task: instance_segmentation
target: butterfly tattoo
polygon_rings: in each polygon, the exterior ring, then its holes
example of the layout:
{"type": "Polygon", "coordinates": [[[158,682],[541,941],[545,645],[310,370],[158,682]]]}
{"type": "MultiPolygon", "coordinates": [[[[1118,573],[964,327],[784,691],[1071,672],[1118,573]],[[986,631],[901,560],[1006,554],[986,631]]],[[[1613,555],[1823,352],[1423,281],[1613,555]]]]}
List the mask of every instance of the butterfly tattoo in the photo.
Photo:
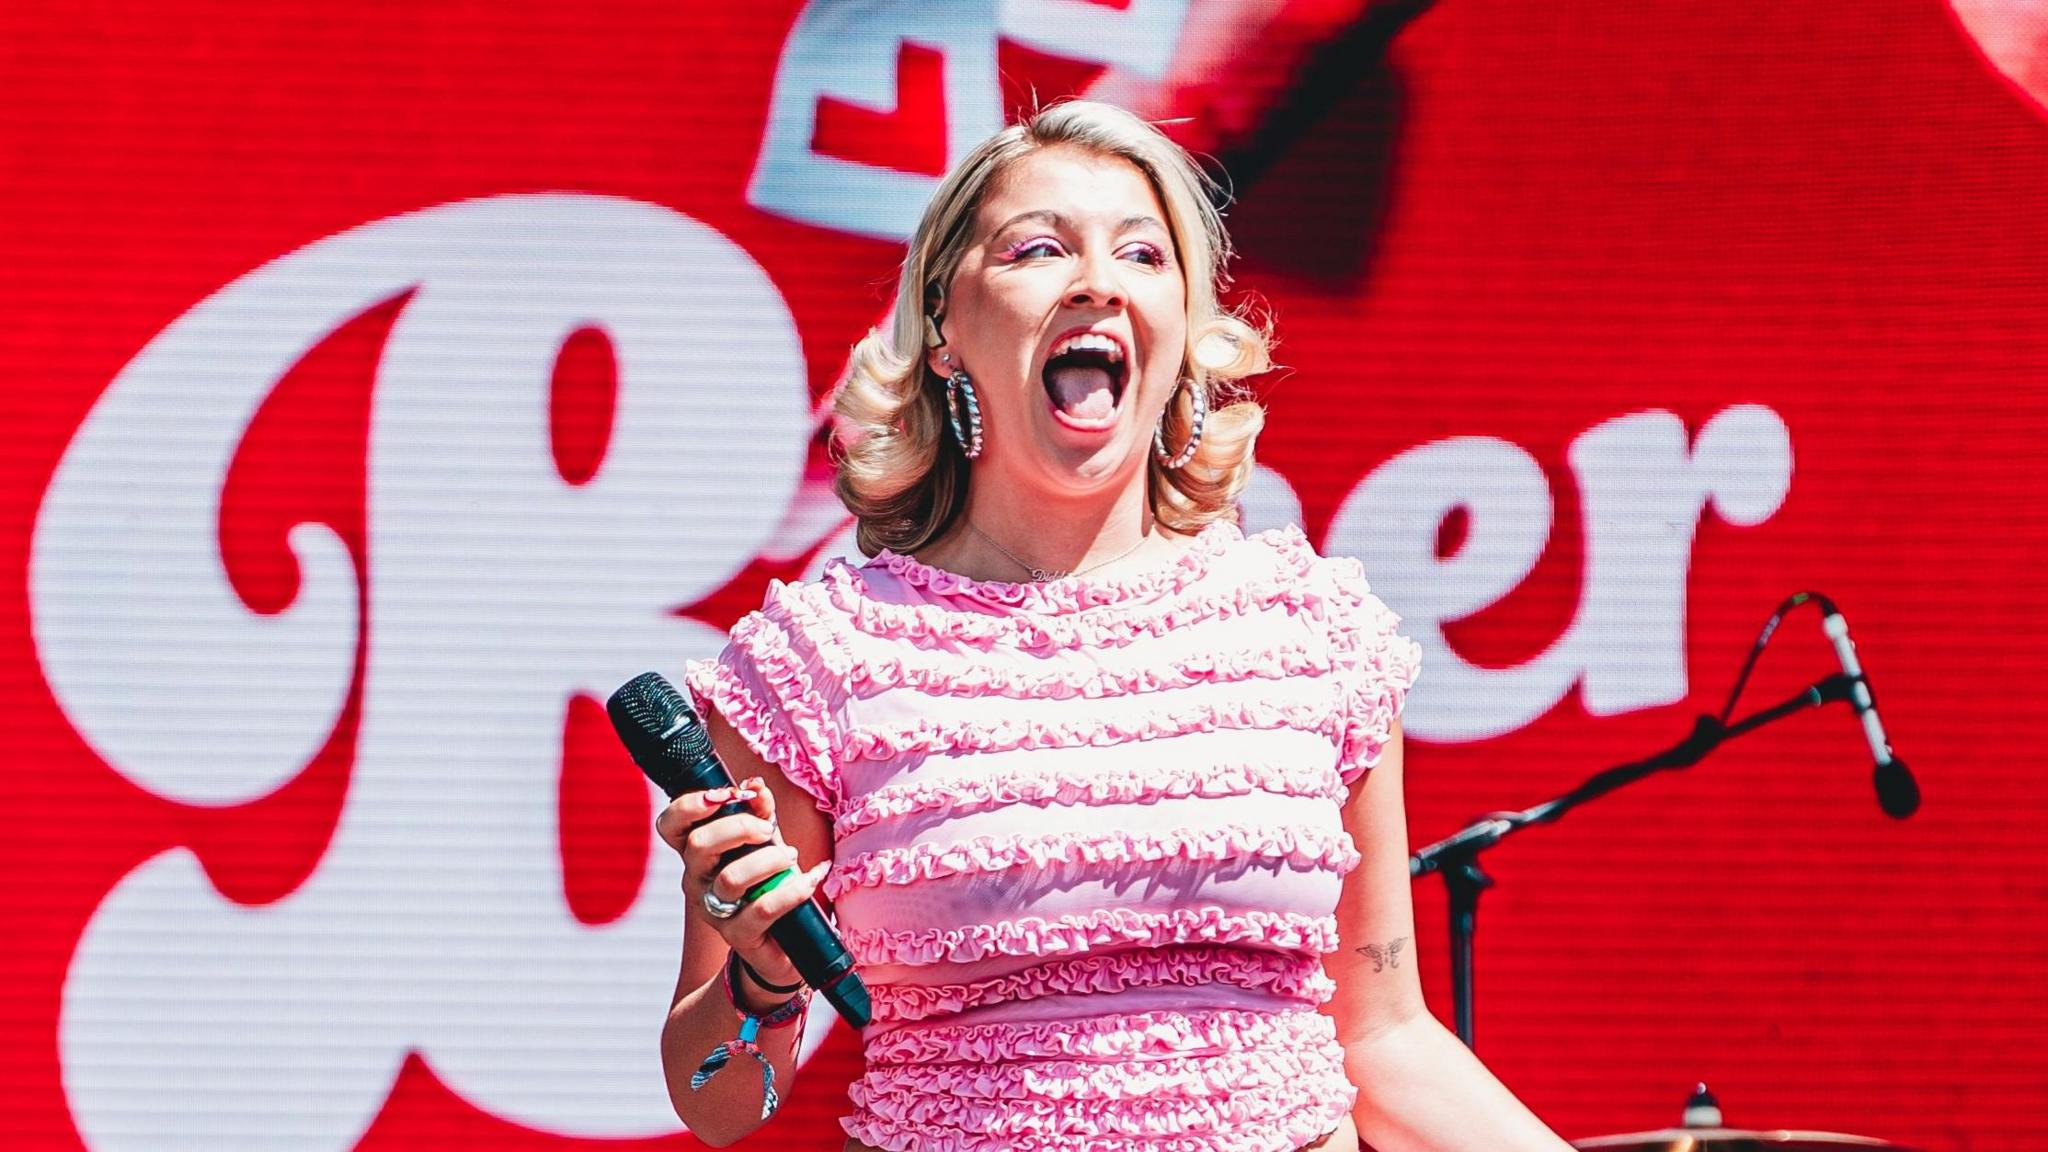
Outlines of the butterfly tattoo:
{"type": "Polygon", "coordinates": [[[1407,938],[1396,938],[1388,943],[1384,948],[1376,944],[1368,944],[1354,950],[1374,963],[1374,972],[1380,972],[1389,967],[1398,968],[1400,955],[1407,942],[1407,938]]]}

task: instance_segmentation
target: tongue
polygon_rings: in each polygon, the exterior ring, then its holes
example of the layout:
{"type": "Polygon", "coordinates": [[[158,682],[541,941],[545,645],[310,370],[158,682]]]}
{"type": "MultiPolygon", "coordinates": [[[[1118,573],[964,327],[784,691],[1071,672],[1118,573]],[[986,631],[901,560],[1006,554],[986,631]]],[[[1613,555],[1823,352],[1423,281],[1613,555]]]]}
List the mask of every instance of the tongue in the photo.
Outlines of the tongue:
{"type": "Polygon", "coordinates": [[[1047,373],[1046,380],[1049,393],[1055,405],[1062,411],[1079,419],[1098,420],[1108,417],[1115,408],[1112,378],[1107,370],[1092,366],[1060,366],[1047,373]]]}

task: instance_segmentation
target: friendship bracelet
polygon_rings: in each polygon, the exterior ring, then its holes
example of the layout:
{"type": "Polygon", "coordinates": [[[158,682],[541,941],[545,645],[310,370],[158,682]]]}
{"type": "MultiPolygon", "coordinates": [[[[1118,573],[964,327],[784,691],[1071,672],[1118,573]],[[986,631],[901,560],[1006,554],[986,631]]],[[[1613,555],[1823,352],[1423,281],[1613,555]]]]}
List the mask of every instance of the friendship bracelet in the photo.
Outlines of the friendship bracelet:
{"type": "MultiPolygon", "coordinates": [[[[763,1014],[756,1014],[744,1006],[738,985],[739,972],[742,966],[753,972],[735,952],[731,952],[725,966],[723,983],[728,1000],[742,1019],[736,1039],[722,1043],[709,1054],[691,1078],[691,1091],[698,1091],[736,1055],[746,1054],[755,1059],[762,1069],[763,1097],[761,1120],[768,1120],[779,1106],[779,1097],[775,1089],[773,1065],[756,1042],[761,1030],[787,1027],[803,1019],[811,998],[809,990],[799,985],[797,994],[763,1014]]],[[[776,988],[763,982],[763,988],[776,988]]]]}

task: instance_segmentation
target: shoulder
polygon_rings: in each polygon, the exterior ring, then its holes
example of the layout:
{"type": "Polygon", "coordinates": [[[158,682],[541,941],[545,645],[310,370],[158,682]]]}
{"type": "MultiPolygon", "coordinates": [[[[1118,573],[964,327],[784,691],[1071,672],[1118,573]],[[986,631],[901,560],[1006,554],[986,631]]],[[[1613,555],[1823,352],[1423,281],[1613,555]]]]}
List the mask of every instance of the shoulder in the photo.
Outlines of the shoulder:
{"type": "Polygon", "coordinates": [[[1360,561],[1350,556],[1317,556],[1308,576],[1317,590],[1334,672],[1340,677],[1343,699],[1339,741],[1341,778],[1348,784],[1378,763],[1383,751],[1397,739],[1398,723],[1408,692],[1420,675],[1422,651],[1417,643],[1400,632],[1400,617],[1372,588],[1360,561]]]}
{"type": "Polygon", "coordinates": [[[1290,524],[1242,537],[1242,544],[1215,566],[1214,576],[1224,583],[1270,587],[1283,590],[1290,599],[1298,601],[1308,615],[1338,628],[1354,629],[1362,625],[1392,628],[1400,618],[1375,594],[1360,561],[1348,555],[1321,555],[1300,526],[1290,524]]]}
{"type": "Polygon", "coordinates": [[[1303,568],[1302,577],[1312,594],[1319,613],[1334,634],[1367,635],[1382,637],[1394,635],[1400,623],[1400,617],[1374,590],[1363,565],[1357,558],[1346,555],[1323,555],[1315,552],[1303,537],[1301,544],[1313,559],[1303,568]]]}
{"type": "Polygon", "coordinates": [[[836,766],[841,669],[830,655],[829,623],[818,616],[816,584],[776,582],[768,587],[761,606],[734,623],[723,648],[713,659],[690,661],[684,671],[688,688],[697,705],[714,712],[763,759],[781,769],[788,779],[818,799],[825,811],[832,811],[838,799],[836,766]]]}
{"type": "Polygon", "coordinates": [[[731,642],[744,648],[764,644],[785,646],[810,662],[821,662],[835,669],[842,662],[832,659],[851,634],[862,630],[892,605],[914,603],[917,599],[906,581],[878,561],[864,565],[835,556],[814,576],[796,581],[770,580],[759,607],[737,620],[730,632],[731,642]]]}
{"type": "Polygon", "coordinates": [[[1305,614],[1320,623],[1335,667],[1352,678],[1359,689],[1367,686],[1390,697],[1393,711],[1419,674],[1422,651],[1417,643],[1400,632],[1400,615],[1375,592],[1359,559],[1344,555],[1325,556],[1317,552],[1297,526],[1259,535],[1271,537],[1269,546],[1289,559],[1280,567],[1300,582],[1298,594],[1305,614]]]}

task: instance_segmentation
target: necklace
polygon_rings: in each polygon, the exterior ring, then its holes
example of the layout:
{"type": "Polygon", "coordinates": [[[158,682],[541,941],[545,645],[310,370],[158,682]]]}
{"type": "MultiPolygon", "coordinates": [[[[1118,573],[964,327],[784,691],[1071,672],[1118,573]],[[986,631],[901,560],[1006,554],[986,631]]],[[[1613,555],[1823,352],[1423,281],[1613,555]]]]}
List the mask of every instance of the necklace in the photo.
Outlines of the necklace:
{"type": "Polygon", "coordinates": [[[1075,576],[1080,576],[1123,560],[1136,552],[1148,538],[1142,534],[1136,544],[1115,556],[1077,570],[1051,570],[1038,568],[1015,554],[981,530],[970,521],[963,520],[967,528],[1007,558],[1029,573],[1031,581],[1039,583],[1075,576]]]}

